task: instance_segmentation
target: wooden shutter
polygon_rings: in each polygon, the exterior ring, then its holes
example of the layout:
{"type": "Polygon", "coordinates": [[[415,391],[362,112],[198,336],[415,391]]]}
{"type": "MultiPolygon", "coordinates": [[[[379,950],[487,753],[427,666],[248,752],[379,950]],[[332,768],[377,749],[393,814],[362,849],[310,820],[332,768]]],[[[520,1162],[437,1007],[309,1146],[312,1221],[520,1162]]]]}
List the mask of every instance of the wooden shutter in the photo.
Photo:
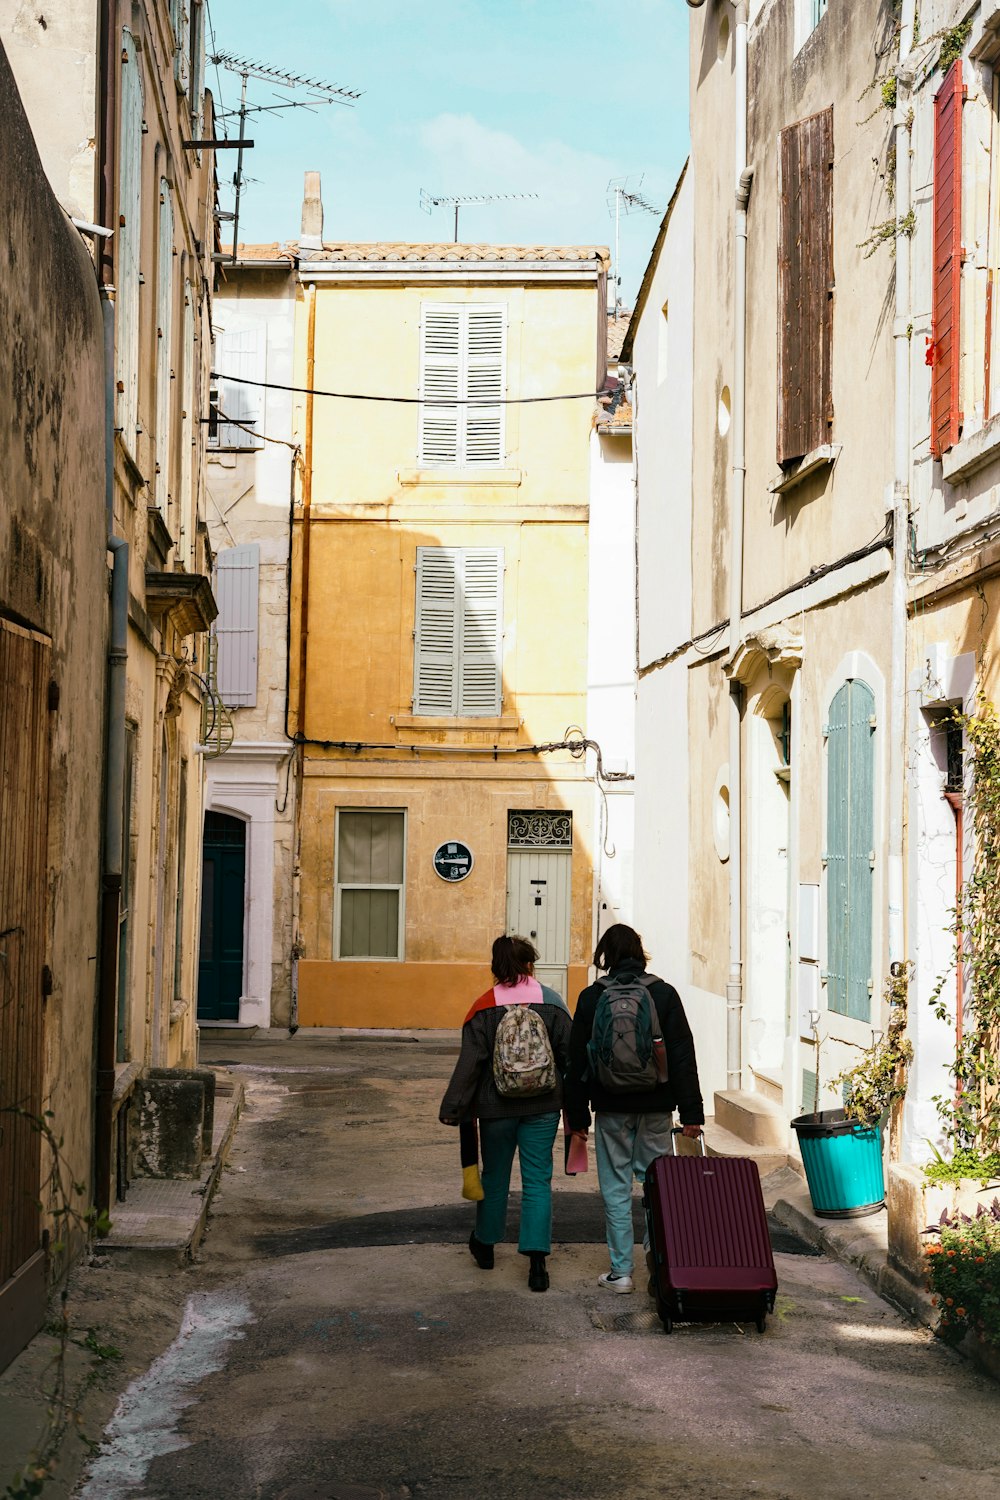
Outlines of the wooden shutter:
{"type": "Polygon", "coordinates": [[[141,238],[143,85],[137,51],[131,31],[122,29],[121,108],[119,127],[118,200],[118,226],[114,244],[116,248],[116,337],[117,423],[127,447],[134,456],[138,413],[139,288],[141,238]]]}
{"type": "Polygon", "coordinates": [[[505,320],[503,307],[473,307],[467,310],[465,318],[465,394],[470,402],[495,402],[497,405],[468,405],[465,410],[464,464],[471,467],[498,465],[503,461],[504,407],[500,404],[504,395],[505,345],[505,320]]]}
{"type": "Polygon", "coordinates": [[[843,684],[831,704],[827,746],[827,989],[829,1010],[863,1021],[871,1019],[874,809],[874,696],[866,683],[855,680],[843,684]]]}
{"type": "Polygon", "coordinates": [[[182,325],[181,366],[181,455],[178,491],[185,560],[192,562],[196,520],[196,509],[194,491],[194,454],[196,401],[195,392],[197,388],[195,371],[196,347],[194,336],[194,289],[190,280],[185,279],[182,325]]]}
{"type": "Polygon", "coordinates": [[[214,626],[217,642],[217,681],[219,696],[227,707],[254,706],[257,700],[258,606],[260,549],[258,544],[248,544],[219,552],[216,562],[215,591],[219,614],[214,626]]]}
{"type": "MultiPolygon", "coordinates": [[[[192,124],[192,134],[195,139],[201,138],[204,118],[205,70],[205,0],[193,0],[193,7],[191,29],[191,78],[189,99],[192,124]]],[[[197,155],[200,161],[201,155],[200,151],[197,155]]]]}
{"type": "Polygon", "coordinates": [[[831,357],[832,349],[833,235],[832,174],[833,163],[833,107],[784,129],[779,136],[778,310],[778,396],[777,455],[779,464],[787,464],[830,441],[833,416],[831,357]]]}
{"type": "Polygon", "coordinates": [[[414,687],[414,713],[447,716],[457,713],[457,694],[459,629],[458,608],[461,559],[459,549],[418,547],[417,552],[414,687]]]}
{"type": "Polygon", "coordinates": [[[826,859],[827,903],[827,1003],[830,1010],[840,1014],[847,1014],[847,956],[850,907],[849,892],[849,712],[850,684],[845,683],[838,691],[830,707],[827,740],[827,818],[826,859]]]}
{"type": "Polygon", "coordinates": [[[186,93],[190,82],[189,71],[189,36],[191,23],[188,0],[171,0],[171,20],[174,37],[174,75],[178,90],[182,93],[186,93]]]}
{"type": "Polygon", "coordinates": [[[156,404],[156,465],[155,502],[166,517],[169,499],[171,418],[172,411],[171,388],[173,301],[173,213],[171,188],[166,179],[161,177],[159,187],[159,218],[156,319],[157,343],[156,366],[157,391],[156,404]]]}
{"type": "Polygon", "coordinates": [[[458,713],[465,716],[498,716],[501,710],[501,661],[503,556],[502,549],[464,549],[460,606],[461,630],[458,713]]]}
{"type": "Polygon", "coordinates": [[[447,403],[457,401],[462,394],[462,308],[445,304],[424,304],[421,330],[420,395],[423,404],[420,409],[419,462],[430,467],[455,466],[459,463],[461,408],[447,403]]]}
{"type": "Polygon", "coordinates": [[[266,373],[266,329],[249,327],[221,331],[216,342],[216,368],[220,375],[218,400],[220,415],[216,437],[212,441],[212,446],[233,449],[253,449],[262,446],[262,439],[257,435],[263,426],[264,391],[261,385],[246,385],[225,376],[239,377],[243,380],[262,381],[266,373]]]}
{"type": "Polygon", "coordinates": [[[47,938],[48,792],[50,736],[49,687],[51,668],[51,645],[45,637],[0,619],[0,932],[0,1112],[0,1231],[0,1364],[6,1363],[39,1326],[44,1315],[46,1280],[40,1254],[41,1137],[33,1121],[5,1111],[23,1110],[36,1119],[42,1113],[45,1064],[43,977],[47,938]],[[18,1270],[38,1255],[38,1276],[24,1274],[19,1287],[6,1285],[18,1270]]]}
{"type": "Polygon", "coordinates": [[[962,105],[965,97],[961,59],[954,61],[934,99],[934,181],[931,364],[931,453],[938,458],[959,439],[963,420],[960,404],[960,302],[962,251],[962,105]]]}
{"type": "Polygon", "coordinates": [[[872,958],[872,917],[874,878],[874,695],[864,682],[855,679],[850,685],[849,757],[850,797],[850,819],[848,848],[850,913],[847,956],[847,1015],[868,1022],[871,1012],[872,958]]]}

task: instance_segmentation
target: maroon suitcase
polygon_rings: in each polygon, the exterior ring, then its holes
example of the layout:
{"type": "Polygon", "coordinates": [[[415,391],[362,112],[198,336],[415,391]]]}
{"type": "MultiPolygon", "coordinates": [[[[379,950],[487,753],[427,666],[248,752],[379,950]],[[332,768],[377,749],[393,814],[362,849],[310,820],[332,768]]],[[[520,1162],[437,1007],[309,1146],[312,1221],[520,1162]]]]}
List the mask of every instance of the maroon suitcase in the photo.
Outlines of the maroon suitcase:
{"type": "Polygon", "coordinates": [[[707,1158],[703,1136],[700,1156],[663,1156],[652,1162],[645,1175],[644,1200],[654,1266],[656,1308],[667,1334],[675,1321],[753,1321],[763,1333],[767,1312],[773,1310],[777,1282],[757,1164],[749,1158],[707,1158]]]}

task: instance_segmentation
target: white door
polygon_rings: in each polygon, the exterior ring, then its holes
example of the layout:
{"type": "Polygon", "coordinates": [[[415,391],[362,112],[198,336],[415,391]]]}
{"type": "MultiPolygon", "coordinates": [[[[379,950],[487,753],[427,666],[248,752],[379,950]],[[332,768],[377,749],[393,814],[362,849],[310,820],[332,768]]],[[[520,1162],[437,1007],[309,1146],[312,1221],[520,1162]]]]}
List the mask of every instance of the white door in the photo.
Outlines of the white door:
{"type": "Polygon", "coordinates": [[[508,852],[507,903],[507,933],[527,938],[540,953],[535,976],[566,999],[568,975],[572,850],[514,849],[508,852]]]}

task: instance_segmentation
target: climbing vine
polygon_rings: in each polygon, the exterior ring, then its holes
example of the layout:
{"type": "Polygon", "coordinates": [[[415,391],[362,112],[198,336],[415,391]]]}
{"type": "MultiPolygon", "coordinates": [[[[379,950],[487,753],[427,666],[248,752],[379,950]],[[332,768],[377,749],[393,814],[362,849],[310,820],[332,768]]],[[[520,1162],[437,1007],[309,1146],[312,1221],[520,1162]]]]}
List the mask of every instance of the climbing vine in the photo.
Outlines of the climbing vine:
{"type": "Polygon", "coordinates": [[[906,1087],[907,1067],[913,1056],[912,1044],[906,1037],[908,990],[911,964],[895,963],[884,988],[884,998],[889,1008],[889,1019],[886,1031],[873,1042],[853,1067],[843,1072],[832,1082],[844,1090],[845,1109],[849,1115],[867,1127],[874,1127],[880,1123],[895,1102],[903,1098],[906,1087]]]}
{"type": "Polygon", "coordinates": [[[47,1252],[56,1271],[53,1311],[44,1331],[55,1340],[52,1357],[44,1375],[40,1392],[46,1411],[46,1421],[27,1465],[3,1488],[3,1500],[35,1500],[55,1476],[57,1460],[66,1437],[72,1430],[88,1450],[96,1449],[96,1444],[83,1430],[80,1408],[85,1393],[98,1381],[103,1370],[122,1356],[115,1347],[102,1343],[95,1329],[89,1327],[82,1335],[73,1326],[70,1315],[68,1279],[73,1259],[73,1242],[109,1232],[111,1225],[106,1212],[82,1207],[86,1186],[74,1178],[64,1155],[62,1137],[56,1134],[51,1110],[38,1116],[16,1105],[0,1109],[0,1122],[5,1115],[19,1120],[41,1137],[45,1167],[38,1208],[43,1212],[47,1209],[55,1232],[47,1252]],[[89,1356],[83,1374],[71,1379],[68,1354],[74,1345],[89,1356]]]}
{"type": "MultiPolygon", "coordinates": [[[[973,1147],[982,1157],[1000,1148],[1000,881],[997,876],[1000,853],[1000,713],[981,690],[974,713],[954,715],[963,728],[973,770],[967,781],[964,801],[975,853],[973,867],[948,930],[954,937],[956,962],[960,955],[968,979],[962,1033],[951,1070],[956,1085],[953,1093],[935,1099],[952,1150],[973,1147]]],[[[949,976],[955,973],[954,963],[940,978],[930,998],[937,1018],[955,1023],[954,1000],[944,998],[949,976]]]]}

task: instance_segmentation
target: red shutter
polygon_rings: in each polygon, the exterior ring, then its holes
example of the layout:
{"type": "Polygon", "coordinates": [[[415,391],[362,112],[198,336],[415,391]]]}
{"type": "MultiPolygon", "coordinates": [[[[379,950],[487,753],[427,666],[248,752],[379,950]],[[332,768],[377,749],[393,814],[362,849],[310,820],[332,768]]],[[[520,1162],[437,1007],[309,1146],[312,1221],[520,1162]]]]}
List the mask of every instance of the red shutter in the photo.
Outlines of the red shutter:
{"type": "Polygon", "coordinates": [[[932,325],[931,338],[931,452],[935,458],[954,445],[960,435],[963,417],[960,407],[960,301],[962,253],[962,106],[965,97],[961,59],[954,61],[935,97],[932,325]]]}

